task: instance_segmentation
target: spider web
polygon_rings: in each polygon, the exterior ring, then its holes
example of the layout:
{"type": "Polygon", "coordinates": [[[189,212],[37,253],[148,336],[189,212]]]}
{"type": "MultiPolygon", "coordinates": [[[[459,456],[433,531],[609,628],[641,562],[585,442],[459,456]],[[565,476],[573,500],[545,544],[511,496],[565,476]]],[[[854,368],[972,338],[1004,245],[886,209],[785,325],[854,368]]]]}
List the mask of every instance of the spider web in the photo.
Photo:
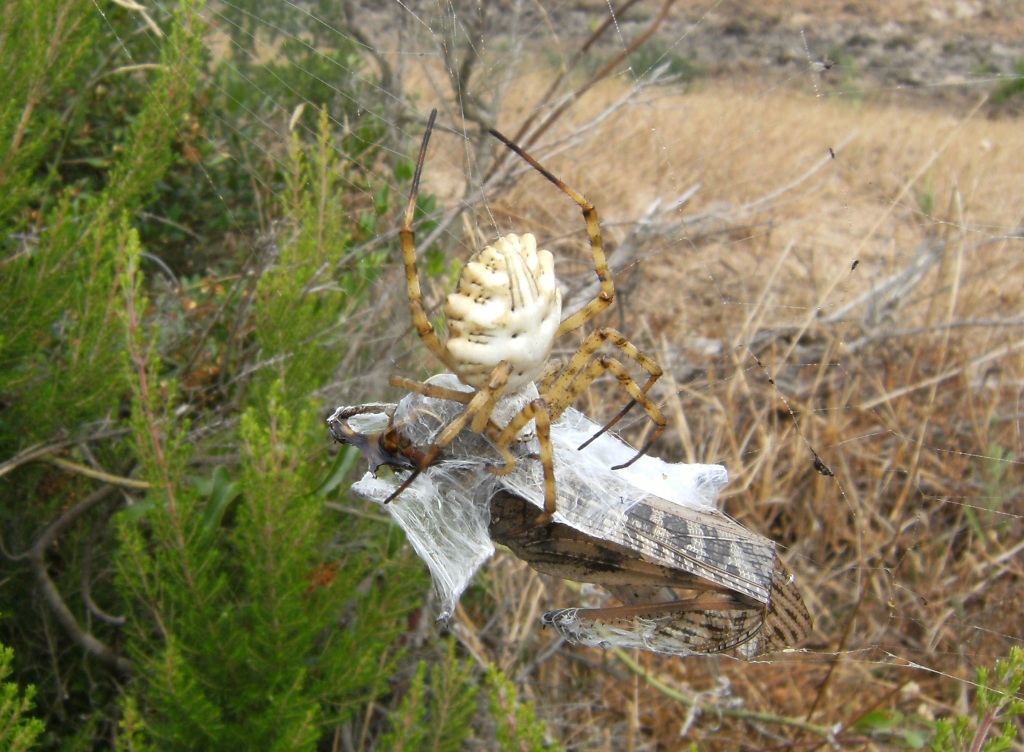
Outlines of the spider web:
{"type": "MultiPolygon", "coordinates": [[[[424,170],[425,221],[417,228],[427,302],[436,311],[472,249],[499,233],[532,231],[555,255],[569,310],[586,302],[596,289],[579,208],[483,134],[495,124],[598,207],[617,287],[617,306],[599,322],[618,328],[666,369],[653,393],[671,425],[652,452],[672,461],[722,463],[733,478],[720,502],[739,522],[779,542],[816,622],[816,631],[802,651],[767,664],[643,657],[650,670],[692,688],[695,708],[746,706],[831,724],[852,724],[873,708],[892,708],[923,718],[946,714],[975,675],[1021,642],[1022,422],[1022,184],[1019,104],[994,97],[1024,53],[1020,22],[994,3],[942,2],[852,14],[841,2],[766,5],[756,12],[738,4],[531,2],[394,2],[211,4],[209,46],[220,65],[246,69],[270,61],[282,67],[273,90],[252,76],[246,96],[271,101],[262,136],[215,144],[230,159],[280,160],[271,142],[314,137],[321,104],[340,133],[369,121],[383,149],[366,162],[356,153],[344,209],[357,221],[387,185],[391,191],[369,240],[355,251],[356,261],[386,251],[385,271],[374,279],[359,330],[346,332],[346,358],[324,407],[398,397],[381,386],[391,372],[419,379],[437,368],[410,329],[396,233],[409,184],[403,172],[434,106],[441,112],[424,170]]],[[[532,670],[551,719],[570,711],[551,687],[567,680],[547,652],[551,636],[512,630],[533,652],[532,670]]],[[[535,574],[502,562],[490,575],[496,613],[489,638],[501,642],[501,619],[535,574]]],[[[597,421],[615,414],[624,401],[612,379],[593,388],[576,406],[597,421]]],[[[667,739],[698,731],[697,714],[665,710],[667,739]]],[[[228,216],[228,228],[258,257],[262,239],[249,222],[228,216]]],[[[651,429],[637,410],[622,432],[636,443],[651,429]]],[[[571,592],[548,582],[545,597],[564,605],[571,592]]],[[[165,7],[153,6],[154,24],[174,24],[165,7]]],[[[567,336],[557,355],[568,356],[578,341],[567,336]]],[[[492,660],[508,660],[514,652],[495,648],[492,660]]]]}

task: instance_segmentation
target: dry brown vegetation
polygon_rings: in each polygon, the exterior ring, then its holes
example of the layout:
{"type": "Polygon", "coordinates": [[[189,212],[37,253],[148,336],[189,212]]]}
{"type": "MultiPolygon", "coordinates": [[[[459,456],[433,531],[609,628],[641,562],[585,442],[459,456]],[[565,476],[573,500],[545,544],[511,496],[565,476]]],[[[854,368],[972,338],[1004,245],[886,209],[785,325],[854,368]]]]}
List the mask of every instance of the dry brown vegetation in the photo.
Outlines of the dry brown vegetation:
{"type": "MultiPolygon", "coordinates": [[[[685,93],[641,87],[628,74],[590,89],[541,140],[523,145],[598,207],[616,275],[617,306],[598,323],[618,327],[666,368],[655,392],[671,423],[653,452],[671,460],[723,463],[732,477],[721,505],[742,524],[777,541],[816,622],[802,649],[753,664],[722,658],[676,658],[565,646],[538,625],[542,612],[597,597],[586,589],[540,576],[505,551],[480,576],[483,591],[466,595],[452,628],[470,654],[505,670],[567,748],[580,750],[771,749],[876,749],[897,745],[898,735],[856,725],[872,711],[898,710],[905,730],[969,709],[976,668],[994,665],[1021,638],[1021,386],[1024,382],[1024,173],[1021,123],[992,110],[980,82],[949,84],[971,76],[937,52],[960,42],[1016,41],[1022,18],[997,4],[809,2],[675,7],[659,33],[671,50],[707,49],[716,66],[685,93]],[[849,39],[867,29],[884,50],[936,51],[926,83],[913,92],[889,84],[902,73],[895,54],[874,80],[856,81],[858,60],[823,73],[814,66],[833,42],[855,57],[849,39]],[[789,57],[764,71],[761,39],[789,45],[789,57]],[[833,475],[815,469],[816,455],[833,475]]],[[[457,259],[497,232],[532,230],[555,254],[573,300],[587,296],[591,263],[579,210],[528,168],[512,165],[511,181],[490,181],[480,149],[443,132],[443,125],[477,131],[460,91],[446,107],[437,97],[453,78],[428,57],[406,73],[425,110],[439,103],[442,129],[431,144],[423,181],[442,207],[477,206],[466,181],[486,189],[474,221],[446,225],[445,251],[457,259]]],[[[483,67],[493,85],[512,83],[497,96],[498,127],[514,137],[522,122],[557,108],[546,87],[606,12],[604,3],[539,4],[533,65],[483,67]]],[[[622,36],[601,40],[610,56],[632,42],[664,5],[654,1],[634,6],[622,36]]],[[[614,414],[622,400],[613,384],[592,390],[577,406],[596,420],[614,414]]],[[[399,309],[404,286],[395,275],[385,304],[399,309]]],[[[404,372],[436,368],[426,357],[399,365],[404,372]]],[[[427,295],[437,305],[451,280],[443,276],[427,295]]],[[[624,433],[636,442],[648,428],[639,418],[624,433]]],[[[482,74],[459,84],[483,92],[482,74]]]]}
{"type": "MultiPolygon", "coordinates": [[[[655,451],[669,459],[722,462],[733,477],[722,504],[737,520],[779,542],[817,624],[802,651],[755,664],[715,658],[680,659],[557,646],[538,626],[539,613],[580,599],[564,585],[542,578],[506,554],[486,570],[486,594],[460,614],[456,633],[482,661],[495,661],[520,683],[564,744],[577,749],[677,749],[693,740],[702,749],[818,748],[834,733],[843,748],[886,746],[851,727],[870,710],[893,709],[925,720],[965,708],[975,668],[993,664],[1020,636],[1020,390],[1024,375],[1021,236],[1024,178],[1016,163],[1024,148],[1020,123],[986,120],[976,108],[942,114],[884,104],[856,106],[800,94],[763,96],[710,84],[694,93],[653,98],[646,109],[632,107],[549,160],[553,169],[597,203],[611,246],[630,259],[619,271],[619,311],[605,317],[654,354],[667,369],[658,394],[673,423],[655,451]],[[654,200],[671,201],[699,182],[700,188],[678,211],[650,215],[654,200]],[[815,452],[834,473],[832,478],[814,469],[815,452]],[[653,224],[640,230],[632,223],[647,215],[653,224]]],[[[562,206],[540,177],[524,173],[513,191],[489,202],[500,226],[530,227],[563,251],[581,250],[570,270],[586,269],[585,234],[572,205],[562,206]]],[[[580,408],[592,416],[608,416],[618,404],[596,389],[580,408]]],[[[588,103],[595,110],[621,93],[610,86],[588,103]]]]}

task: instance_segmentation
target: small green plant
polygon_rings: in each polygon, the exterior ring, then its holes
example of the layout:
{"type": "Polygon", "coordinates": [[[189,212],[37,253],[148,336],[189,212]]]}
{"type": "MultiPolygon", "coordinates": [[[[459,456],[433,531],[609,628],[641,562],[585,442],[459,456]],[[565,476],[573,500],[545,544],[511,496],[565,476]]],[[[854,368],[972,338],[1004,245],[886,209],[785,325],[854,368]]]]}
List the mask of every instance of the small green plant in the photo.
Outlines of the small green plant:
{"type": "Polygon", "coordinates": [[[923,749],[932,735],[932,727],[929,721],[919,716],[905,714],[895,709],[881,709],[867,713],[852,726],[852,730],[867,736],[873,740],[895,745],[901,748],[914,749],[923,749]]]}
{"type": "Polygon", "coordinates": [[[984,457],[980,462],[979,474],[984,490],[980,504],[965,506],[964,511],[965,518],[980,545],[987,546],[989,542],[989,531],[993,529],[998,533],[1007,521],[1001,509],[1008,500],[1015,498],[1017,490],[1008,476],[1009,470],[1012,466],[1012,453],[1000,444],[992,443],[984,457]]]}
{"type": "Polygon", "coordinates": [[[146,730],[134,732],[166,749],[315,749],[329,724],[345,723],[360,707],[382,694],[402,655],[399,638],[422,582],[414,577],[387,575],[405,562],[389,545],[386,527],[356,520],[339,532],[326,516],[321,495],[325,477],[332,476],[316,394],[336,368],[337,348],[325,334],[353,310],[375,269],[352,270],[336,262],[348,254],[355,229],[340,197],[344,173],[324,113],[315,143],[293,142],[284,221],[292,231],[280,241],[275,263],[262,271],[252,293],[255,304],[247,330],[265,364],[249,378],[236,435],[241,456],[234,469],[218,468],[210,478],[196,482],[189,465],[193,448],[186,425],[174,418],[178,390],[161,363],[154,323],[141,314],[151,308],[143,296],[138,233],[126,232],[124,270],[118,286],[124,291],[125,377],[132,394],[132,451],[150,488],[145,499],[119,516],[118,581],[129,616],[128,641],[139,674],[130,691],[146,730]],[[371,589],[359,587],[369,577],[380,578],[371,589]]]}
{"type": "Polygon", "coordinates": [[[1024,96],[1024,58],[1019,58],[1014,65],[1014,75],[1008,79],[998,84],[992,93],[991,100],[995,105],[1004,104],[1013,99],[1024,96]]]}
{"type": "Polygon", "coordinates": [[[1012,749],[1017,730],[1013,719],[1024,714],[1024,700],[1021,696],[1021,688],[1024,681],[1024,648],[1013,647],[1007,658],[998,661],[993,671],[984,668],[977,670],[976,689],[971,716],[959,715],[954,719],[944,719],[937,722],[935,736],[931,746],[932,752],[1001,752],[1012,749]]]}
{"type": "Polygon", "coordinates": [[[429,666],[425,660],[419,662],[403,698],[391,717],[391,729],[381,740],[380,749],[389,752],[420,750],[432,752],[458,752],[472,733],[471,723],[477,709],[477,671],[473,662],[457,657],[457,641],[449,640],[447,654],[429,666]]]}
{"type": "Polygon", "coordinates": [[[1020,696],[1024,672],[1024,649],[1014,647],[1007,658],[997,661],[994,670],[979,669],[976,676],[976,691],[971,714],[933,721],[916,714],[907,714],[895,709],[880,709],[869,712],[858,720],[851,729],[873,740],[905,749],[929,749],[933,752],[1003,752],[1012,748],[1016,733],[1015,717],[1024,715],[1024,699],[1020,696]]]}
{"type": "Polygon", "coordinates": [[[503,752],[555,752],[562,749],[560,745],[546,740],[547,732],[545,723],[537,719],[533,703],[521,699],[515,686],[502,671],[492,664],[488,669],[487,676],[491,712],[497,723],[496,738],[503,752]]]}
{"type": "Polygon", "coordinates": [[[832,76],[838,75],[839,79],[838,90],[843,100],[859,107],[863,105],[866,97],[861,70],[854,56],[847,52],[845,46],[837,45],[829,49],[826,57],[832,61],[830,72],[832,76]]]}
{"type": "Polygon", "coordinates": [[[666,67],[664,75],[669,82],[687,84],[706,76],[705,70],[697,63],[662,43],[651,41],[640,47],[630,58],[630,65],[637,76],[643,77],[664,66],[666,67]]]}
{"type": "Polygon", "coordinates": [[[920,212],[926,217],[930,217],[933,213],[935,209],[935,191],[933,177],[929,174],[925,179],[922,186],[915,192],[915,198],[920,212]]]}
{"type": "Polygon", "coordinates": [[[43,732],[45,728],[42,721],[28,716],[33,707],[34,687],[28,686],[23,690],[16,684],[5,681],[10,674],[14,651],[0,644],[0,748],[9,752],[24,752],[34,748],[37,739],[43,732]]]}

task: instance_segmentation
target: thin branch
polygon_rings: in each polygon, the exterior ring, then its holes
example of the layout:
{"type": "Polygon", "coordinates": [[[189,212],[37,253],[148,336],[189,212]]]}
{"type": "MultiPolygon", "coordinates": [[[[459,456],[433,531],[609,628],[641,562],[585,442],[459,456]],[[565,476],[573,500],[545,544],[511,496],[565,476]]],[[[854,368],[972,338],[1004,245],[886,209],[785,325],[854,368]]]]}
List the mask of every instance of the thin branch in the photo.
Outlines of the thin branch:
{"type": "Polygon", "coordinates": [[[83,443],[121,436],[129,433],[129,429],[125,428],[98,432],[89,436],[70,439],[55,442],[48,444],[36,444],[23,450],[8,460],[0,464],[0,477],[1,477],[23,465],[39,460],[62,450],[70,446],[83,443]]]}
{"type": "Polygon", "coordinates": [[[80,591],[87,610],[94,616],[102,621],[117,626],[124,626],[128,619],[124,616],[115,616],[108,613],[97,604],[92,597],[91,591],[92,565],[93,554],[99,535],[105,528],[105,522],[110,519],[108,514],[102,526],[98,525],[91,531],[83,553],[81,572],[80,591]]]}
{"type": "MultiPolygon", "coordinates": [[[[573,105],[588,91],[605,78],[624,60],[653,35],[663,22],[675,0],[666,0],[660,12],[642,33],[579,88],[570,92],[558,103],[532,132],[527,133],[525,124],[518,129],[513,140],[525,149],[529,148],[573,105]]],[[[515,158],[511,153],[504,153],[494,161],[484,177],[483,183],[489,183],[494,176],[515,158]]],[[[535,112],[543,106],[552,93],[550,88],[532,108],[535,112]]],[[[591,45],[597,40],[592,37],[586,41],[584,47],[591,45]]],[[[610,26],[606,25],[600,29],[602,33],[610,26]]],[[[628,2],[623,10],[629,7],[628,2]]],[[[527,123],[533,122],[531,117],[527,123]]]]}
{"type": "Polygon", "coordinates": [[[675,0],[666,0],[659,14],[651,22],[646,29],[625,48],[596,73],[583,86],[569,94],[538,126],[533,132],[523,136],[522,140],[517,142],[524,148],[528,148],[533,144],[577,101],[594,86],[605,78],[624,60],[652,36],[664,21],[675,0]]]}
{"type": "Polygon", "coordinates": [[[51,455],[37,458],[42,461],[73,473],[88,477],[116,486],[137,490],[147,490],[151,488],[151,483],[115,475],[98,470],[51,455]]]}
{"type": "Polygon", "coordinates": [[[131,669],[131,664],[81,626],[67,605],[49,574],[46,562],[46,551],[66,529],[109,498],[116,489],[111,485],[105,485],[90,494],[66,511],[44,530],[32,546],[23,554],[7,556],[12,559],[27,559],[45,600],[70,638],[87,652],[118,672],[127,675],[131,669]]]}
{"type": "MultiPolygon", "coordinates": [[[[837,742],[836,735],[842,728],[838,726],[821,726],[796,718],[768,713],[745,710],[741,708],[717,706],[715,710],[723,716],[750,722],[774,724],[787,726],[811,733],[833,744],[837,742]]],[[[634,660],[622,648],[613,648],[611,651],[620,662],[636,675],[645,681],[647,685],[673,700],[688,707],[695,707],[696,702],[693,696],[677,690],[666,681],[657,677],[634,660]]]]}
{"type": "Polygon", "coordinates": [[[612,25],[614,21],[635,4],[639,0],[628,0],[623,6],[612,11],[563,67],[561,72],[553,81],[511,138],[515,143],[521,143],[529,129],[541,111],[541,106],[552,98],[557,90],[570,73],[589,50],[612,25]]]}

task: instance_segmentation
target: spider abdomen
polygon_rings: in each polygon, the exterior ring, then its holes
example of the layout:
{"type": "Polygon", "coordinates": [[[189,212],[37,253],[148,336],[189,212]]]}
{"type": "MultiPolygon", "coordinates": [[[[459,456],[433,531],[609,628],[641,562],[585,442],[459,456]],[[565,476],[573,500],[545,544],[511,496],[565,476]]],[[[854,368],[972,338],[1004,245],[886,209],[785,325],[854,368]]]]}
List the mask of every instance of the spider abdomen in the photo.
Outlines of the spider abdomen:
{"type": "Polygon", "coordinates": [[[515,391],[540,377],[546,366],[561,319],[561,298],[554,272],[552,254],[545,250],[538,250],[533,234],[516,235],[510,234],[500,238],[471,257],[464,268],[455,292],[448,296],[444,310],[450,331],[446,347],[457,375],[464,383],[476,389],[483,389],[495,367],[502,361],[510,362],[513,370],[506,386],[506,392],[515,391]]]}

